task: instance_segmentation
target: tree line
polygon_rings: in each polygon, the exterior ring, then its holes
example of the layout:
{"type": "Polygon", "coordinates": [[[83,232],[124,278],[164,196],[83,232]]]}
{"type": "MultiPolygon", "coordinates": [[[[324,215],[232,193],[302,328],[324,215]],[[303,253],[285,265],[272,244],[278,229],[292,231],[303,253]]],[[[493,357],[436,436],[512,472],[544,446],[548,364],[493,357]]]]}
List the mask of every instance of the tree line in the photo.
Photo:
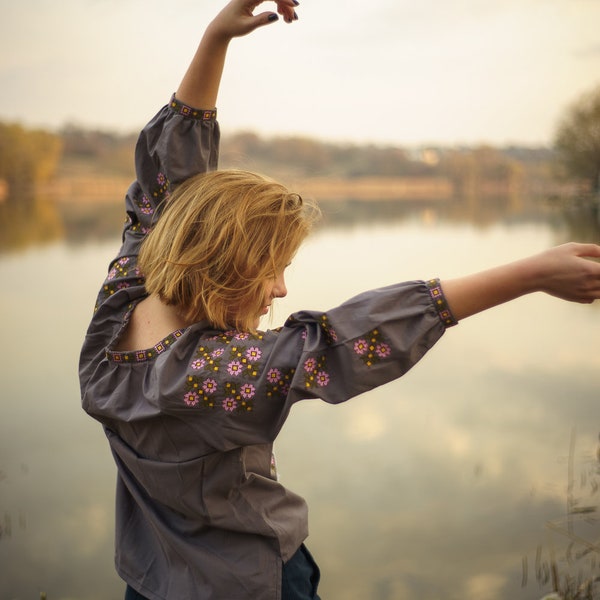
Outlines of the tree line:
{"type": "MultiPolygon", "coordinates": [[[[333,177],[350,179],[364,177],[444,177],[450,179],[459,194],[467,194],[474,189],[481,189],[481,182],[496,182],[508,190],[528,179],[552,178],[559,173],[564,177],[577,178],[592,191],[600,192],[600,87],[581,97],[566,110],[557,127],[554,146],[550,148],[495,147],[487,146],[455,148],[435,147],[412,149],[395,146],[338,144],[298,136],[266,138],[252,132],[241,132],[225,137],[222,142],[221,166],[244,168],[264,172],[277,177],[333,177]]],[[[133,155],[137,134],[120,134],[68,125],[57,132],[29,129],[18,124],[0,123],[0,180],[5,181],[11,194],[48,181],[58,174],[67,177],[82,170],[99,175],[134,175],[133,155]]]]}

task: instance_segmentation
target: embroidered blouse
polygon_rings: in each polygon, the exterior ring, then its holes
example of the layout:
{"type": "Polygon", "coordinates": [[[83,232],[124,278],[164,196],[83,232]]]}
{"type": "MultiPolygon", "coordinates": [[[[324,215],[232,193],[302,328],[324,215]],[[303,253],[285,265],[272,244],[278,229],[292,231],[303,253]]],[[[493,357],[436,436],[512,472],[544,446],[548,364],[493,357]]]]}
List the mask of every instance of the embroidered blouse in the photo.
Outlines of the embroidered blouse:
{"type": "Polygon", "coordinates": [[[136,148],[136,182],[128,189],[122,246],[103,283],[81,353],[79,369],[83,409],[103,425],[118,471],[116,513],[116,570],[127,583],[151,600],[280,600],[282,564],[292,556],[308,534],[306,502],[278,482],[271,448],[294,403],[311,397],[337,404],[401,376],[413,366],[454,322],[438,280],[408,282],[365,292],[326,312],[304,310],[291,315],[281,328],[256,333],[216,330],[204,321],[174,332],[153,347],[125,352],[113,350],[136,304],[147,295],[136,262],[139,247],[174,187],[192,175],[217,168],[219,132],[215,111],[186,107],[173,96],[141,132],[136,148]]]}

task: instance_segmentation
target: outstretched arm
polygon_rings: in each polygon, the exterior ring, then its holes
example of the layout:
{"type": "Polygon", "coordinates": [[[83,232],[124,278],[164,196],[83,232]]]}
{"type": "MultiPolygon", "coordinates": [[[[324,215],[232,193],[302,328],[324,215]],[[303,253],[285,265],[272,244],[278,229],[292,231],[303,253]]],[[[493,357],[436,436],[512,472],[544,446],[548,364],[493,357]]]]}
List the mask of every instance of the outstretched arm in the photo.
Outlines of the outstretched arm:
{"type": "MultiPolygon", "coordinates": [[[[231,0],[215,18],[206,29],[196,53],[176,93],[176,98],[185,104],[196,108],[211,109],[216,106],[218,92],[229,42],[234,38],[244,36],[258,28],[279,20],[276,13],[267,11],[254,15],[253,11],[265,0],[231,0]]],[[[295,0],[275,0],[277,10],[283,17],[286,22],[290,23],[297,19],[295,8],[299,3],[295,0]]]]}
{"type": "Polygon", "coordinates": [[[568,301],[583,303],[590,303],[600,298],[600,263],[590,259],[600,259],[600,245],[568,243],[527,258],[469,276],[443,281],[442,286],[447,301],[456,319],[460,320],[487,309],[530,293],[541,291],[568,301]]]}

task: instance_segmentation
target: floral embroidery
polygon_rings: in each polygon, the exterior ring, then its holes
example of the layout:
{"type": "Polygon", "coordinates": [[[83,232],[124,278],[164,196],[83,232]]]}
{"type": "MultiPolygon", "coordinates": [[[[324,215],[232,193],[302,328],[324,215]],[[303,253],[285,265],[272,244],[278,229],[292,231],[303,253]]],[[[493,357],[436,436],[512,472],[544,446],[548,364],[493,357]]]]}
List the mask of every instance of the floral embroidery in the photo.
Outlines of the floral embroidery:
{"type": "Polygon", "coordinates": [[[149,200],[147,196],[144,193],[140,198],[136,199],[136,203],[141,213],[147,215],[151,215],[154,213],[154,209],[149,200]]]}
{"type": "MultiPolygon", "coordinates": [[[[152,191],[152,196],[156,199],[160,200],[165,199],[169,197],[169,192],[170,182],[166,176],[160,171],[157,175],[157,184],[152,191]]],[[[138,204],[138,205],[144,214],[153,214],[154,210],[151,206],[151,212],[145,212],[143,208],[138,204]]],[[[145,198],[149,206],[150,202],[145,195],[142,198],[142,202],[145,198]]]]}
{"type": "Polygon", "coordinates": [[[95,309],[97,311],[102,302],[114,294],[119,290],[128,288],[132,285],[141,285],[143,282],[143,278],[132,257],[121,257],[112,264],[104,284],[101,290],[96,304],[95,309]]]}
{"type": "Polygon", "coordinates": [[[360,339],[355,342],[354,346],[354,350],[356,354],[361,355],[365,354],[366,351],[367,353],[368,348],[368,344],[365,339],[360,339]]]}
{"type": "MultiPolygon", "coordinates": [[[[220,407],[228,413],[253,411],[257,388],[255,381],[259,378],[263,352],[257,344],[264,337],[260,334],[254,335],[247,333],[229,331],[209,338],[197,349],[196,355],[190,363],[190,370],[197,372],[188,374],[186,390],[183,396],[184,403],[189,406],[201,405],[210,408],[220,407]],[[219,373],[219,378],[211,376],[219,373]]],[[[285,374],[279,369],[271,368],[266,375],[267,387],[267,396],[287,394],[293,370],[285,374]]]]}
{"type": "Polygon", "coordinates": [[[246,357],[247,357],[249,361],[254,362],[258,361],[262,355],[262,351],[257,347],[250,347],[246,352],[246,357]]]}
{"type": "Polygon", "coordinates": [[[308,389],[312,388],[316,386],[320,387],[324,387],[328,385],[330,377],[325,368],[326,359],[324,355],[319,356],[321,357],[312,357],[307,359],[304,364],[305,380],[305,387],[308,389]]]}
{"type": "Polygon", "coordinates": [[[256,389],[253,385],[248,383],[241,386],[240,391],[241,396],[245,398],[245,399],[249,399],[253,397],[255,393],[256,389]]]}
{"type": "Polygon", "coordinates": [[[197,392],[193,391],[186,393],[184,397],[184,402],[189,406],[195,406],[199,401],[199,396],[197,392]]]}
{"type": "Polygon", "coordinates": [[[208,379],[204,381],[202,388],[207,394],[211,394],[215,392],[217,389],[217,382],[213,379],[208,379]]]}
{"type": "Polygon", "coordinates": [[[328,322],[328,318],[326,314],[322,314],[320,325],[325,334],[328,344],[332,345],[333,343],[337,342],[338,338],[337,334],[334,329],[330,326],[328,322]]]}
{"type": "Polygon", "coordinates": [[[223,407],[226,411],[230,412],[234,411],[237,407],[237,403],[235,399],[231,398],[226,398],[223,402],[223,407]]]}
{"type": "Polygon", "coordinates": [[[281,377],[281,372],[276,368],[272,368],[268,371],[267,376],[267,380],[271,383],[276,383],[281,377]]]}
{"type": "Polygon", "coordinates": [[[381,358],[385,358],[391,354],[391,350],[390,346],[386,343],[380,343],[376,345],[375,350],[376,354],[381,358]]]}
{"type": "Polygon", "coordinates": [[[238,376],[242,373],[243,369],[241,362],[237,361],[233,361],[227,365],[227,370],[229,374],[237,377],[238,376]]]}
{"type": "Polygon", "coordinates": [[[427,280],[426,285],[439,317],[442,322],[446,327],[450,327],[458,324],[458,323],[451,311],[444,294],[439,279],[435,279],[427,280]]]}
{"type": "Polygon", "coordinates": [[[329,375],[327,372],[323,371],[319,371],[316,376],[316,381],[318,386],[323,387],[328,385],[329,381],[329,375]]]}
{"type": "Polygon", "coordinates": [[[197,370],[198,370],[202,369],[205,365],[207,360],[203,359],[195,359],[190,365],[192,369],[197,370]]]}
{"type": "Polygon", "coordinates": [[[316,370],[317,362],[315,358],[309,358],[305,361],[304,366],[304,370],[308,373],[312,373],[316,370]]]}
{"type": "Polygon", "coordinates": [[[374,329],[367,337],[356,340],[353,347],[355,353],[363,362],[368,368],[391,355],[391,347],[387,342],[383,341],[381,334],[378,329],[374,329]]]}
{"type": "Polygon", "coordinates": [[[280,369],[274,368],[267,373],[267,397],[271,398],[273,395],[278,395],[285,397],[289,391],[292,378],[296,370],[292,368],[282,372],[280,369]]]}

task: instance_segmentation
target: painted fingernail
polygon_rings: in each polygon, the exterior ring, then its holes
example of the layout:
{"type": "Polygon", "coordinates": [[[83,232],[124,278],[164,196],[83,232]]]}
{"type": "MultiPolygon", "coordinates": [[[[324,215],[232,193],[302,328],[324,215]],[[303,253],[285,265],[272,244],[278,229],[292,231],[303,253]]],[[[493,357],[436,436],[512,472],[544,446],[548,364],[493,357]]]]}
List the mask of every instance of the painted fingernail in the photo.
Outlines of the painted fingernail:
{"type": "Polygon", "coordinates": [[[299,6],[300,2],[297,0],[293,0],[293,2],[295,6],[299,6]]]}
{"type": "Polygon", "coordinates": [[[296,12],[294,10],[294,20],[298,20],[299,17],[298,16],[296,12]]]}
{"type": "Polygon", "coordinates": [[[279,18],[277,14],[273,13],[270,13],[268,17],[268,21],[271,22],[277,21],[279,18]]]}

